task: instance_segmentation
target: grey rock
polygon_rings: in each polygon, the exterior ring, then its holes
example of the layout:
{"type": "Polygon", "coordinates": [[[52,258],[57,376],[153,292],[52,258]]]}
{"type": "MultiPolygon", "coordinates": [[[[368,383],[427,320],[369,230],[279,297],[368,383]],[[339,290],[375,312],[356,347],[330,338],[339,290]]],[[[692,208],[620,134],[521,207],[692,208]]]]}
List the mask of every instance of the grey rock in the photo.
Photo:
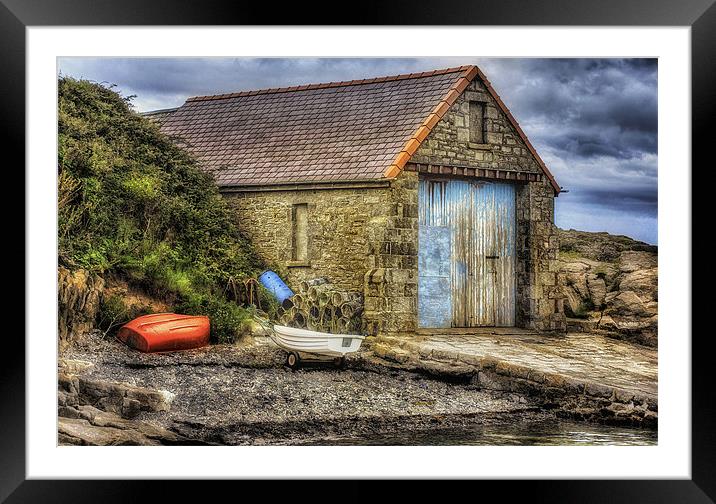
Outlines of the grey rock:
{"type": "Polygon", "coordinates": [[[91,369],[94,365],[92,362],[84,360],[78,359],[58,358],[58,368],[60,372],[69,375],[78,375],[87,372],[91,371],[91,369]]]}
{"type": "Polygon", "coordinates": [[[620,254],[618,262],[620,271],[625,272],[631,272],[639,270],[657,268],[658,264],[657,254],[641,251],[625,251],[620,254]]]}
{"type": "Polygon", "coordinates": [[[572,313],[576,313],[583,301],[583,297],[571,286],[566,286],[563,290],[565,296],[565,300],[571,312],[572,313]]]}
{"type": "Polygon", "coordinates": [[[639,269],[628,272],[620,279],[620,290],[625,291],[631,291],[637,294],[643,301],[656,301],[658,298],[658,272],[657,268],[649,268],[647,269],[639,269]]]}
{"type": "Polygon", "coordinates": [[[657,248],[622,236],[613,236],[606,233],[590,233],[571,231],[559,231],[562,242],[561,253],[558,262],[560,283],[565,302],[564,309],[569,316],[578,317],[569,321],[569,327],[580,328],[595,321],[598,329],[608,335],[652,346],[657,345],[658,305],[658,263],[657,248]]]}
{"type": "Polygon", "coordinates": [[[94,379],[79,377],[79,394],[81,401],[91,404],[97,404],[106,411],[111,411],[127,417],[134,416],[140,411],[169,411],[174,395],[170,392],[138,387],[125,383],[116,383],[99,379],[94,379]]]}
{"type": "Polygon", "coordinates": [[[183,437],[162,427],[154,426],[146,422],[134,421],[129,421],[111,413],[102,412],[102,415],[96,415],[90,420],[83,418],[72,418],[61,416],[58,423],[58,431],[60,444],[105,446],[110,445],[150,445],[177,444],[183,441],[183,437]]]}
{"type": "Polygon", "coordinates": [[[620,291],[620,293],[612,299],[609,307],[604,313],[613,317],[615,315],[624,317],[626,316],[641,317],[650,315],[642,299],[637,294],[632,291],[620,291]]]}

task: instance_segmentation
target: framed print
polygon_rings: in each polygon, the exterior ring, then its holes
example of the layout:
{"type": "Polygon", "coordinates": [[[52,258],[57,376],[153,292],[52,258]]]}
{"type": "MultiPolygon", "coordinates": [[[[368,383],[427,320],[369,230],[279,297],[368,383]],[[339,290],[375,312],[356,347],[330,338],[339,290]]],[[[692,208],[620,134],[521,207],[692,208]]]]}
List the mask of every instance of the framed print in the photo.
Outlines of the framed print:
{"type": "Polygon", "coordinates": [[[18,338],[3,370],[3,500],[125,498],[137,492],[135,479],[478,479],[496,487],[506,478],[519,492],[552,501],[709,502],[714,499],[713,393],[707,371],[707,331],[696,331],[691,314],[707,312],[704,296],[692,295],[694,220],[692,188],[692,166],[706,155],[706,123],[713,114],[715,8],[707,1],[657,5],[638,1],[593,4],[449,3],[440,9],[379,7],[361,10],[351,22],[316,21],[307,10],[283,9],[268,21],[258,10],[159,2],[147,5],[1,1],[4,107],[8,144],[26,165],[26,346],[18,338]]]}

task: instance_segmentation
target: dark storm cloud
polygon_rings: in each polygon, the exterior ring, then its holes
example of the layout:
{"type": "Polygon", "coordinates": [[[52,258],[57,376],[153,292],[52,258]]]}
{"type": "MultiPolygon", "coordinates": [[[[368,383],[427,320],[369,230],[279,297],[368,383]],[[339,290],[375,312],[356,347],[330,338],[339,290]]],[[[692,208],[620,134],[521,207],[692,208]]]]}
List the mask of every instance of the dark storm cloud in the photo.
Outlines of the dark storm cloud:
{"type": "Polygon", "coordinates": [[[63,74],[116,84],[123,94],[136,94],[135,107],[141,111],[179,106],[190,96],[319,82],[357,79],[382,75],[414,72],[473,63],[478,64],[489,78],[561,185],[570,190],[557,198],[557,224],[566,227],[617,232],[655,243],[657,239],[657,63],[655,59],[500,59],[443,57],[386,59],[345,58],[341,59],[311,58],[61,58],[58,66],[63,74]]]}
{"type": "Polygon", "coordinates": [[[138,95],[135,104],[140,111],[180,106],[189,96],[224,93],[235,91],[330,81],[349,80],[404,71],[411,72],[425,63],[418,59],[393,59],[265,58],[61,58],[59,64],[60,71],[64,74],[117,85],[125,93],[138,95]]]}
{"type": "Polygon", "coordinates": [[[535,139],[546,145],[570,152],[580,157],[607,155],[629,158],[640,153],[657,153],[657,100],[656,87],[657,71],[656,60],[536,60],[497,60],[494,80],[509,89],[510,107],[519,112],[525,126],[559,125],[559,132],[546,128],[537,128],[535,139]]]}
{"type": "Polygon", "coordinates": [[[595,231],[604,230],[625,234],[653,243],[657,242],[657,130],[657,61],[652,59],[501,59],[482,61],[482,67],[558,180],[569,191],[557,199],[557,223],[561,226],[595,231]]]}

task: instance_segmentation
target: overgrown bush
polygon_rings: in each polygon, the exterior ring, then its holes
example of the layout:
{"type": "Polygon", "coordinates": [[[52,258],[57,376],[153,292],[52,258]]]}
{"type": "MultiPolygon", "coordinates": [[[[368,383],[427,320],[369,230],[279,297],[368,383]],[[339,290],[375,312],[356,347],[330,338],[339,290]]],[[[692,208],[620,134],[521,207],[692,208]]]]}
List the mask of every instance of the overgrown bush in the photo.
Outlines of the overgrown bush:
{"type": "MultiPolygon", "coordinates": [[[[249,242],[239,231],[228,208],[210,176],[199,170],[194,159],[185,151],[179,148],[150,121],[133,111],[130,97],[123,97],[107,86],[62,76],[58,81],[59,93],[58,216],[59,262],[70,267],[81,267],[94,272],[119,274],[148,292],[165,299],[179,311],[210,315],[212,323],[212,335],[215,341],[234,341],[247,312],[225,296],[227,283],[257,275],[265,266],[254,252],[249,242]]],[[[269,308],[273,304],[264,294],[263,304],[269,308]]]]}

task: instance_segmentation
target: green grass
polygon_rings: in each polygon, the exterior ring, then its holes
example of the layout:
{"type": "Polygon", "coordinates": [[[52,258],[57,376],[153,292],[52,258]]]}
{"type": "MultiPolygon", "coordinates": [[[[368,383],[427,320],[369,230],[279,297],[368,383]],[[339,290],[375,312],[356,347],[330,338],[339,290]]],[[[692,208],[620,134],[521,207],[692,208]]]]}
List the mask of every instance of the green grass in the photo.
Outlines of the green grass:
{"type": "Polygon", "coordinates": [[[569,260],[582,258],[582,256],[578,251],[574,250],[561,250],[560,248],[559,254],[559,258],[569,260]]]}
{"type": "MultiPolygon", "coordinates": [[[[70,268],[83,268],[101,275],[116,274],[149,293],[168,301],[179,312],[210,315],[212,322],[212,336],[215,341],[235,341],[249,312],[226,295],[228,285],[256,275],[267,267],[256,254],[247,238],[240,233],[234,217],[210,177],[198,169],[196,162],[187,152],[179,148],[150,121],[133,111],[130,97],[122,97],[109,87],[83,80],[61,77],[58,82],[59,93],[58,212],[59,263],[70,268]]],[[[106,301],[105,313],[109,318],[122,309],[117,299],[106,301]]],[[[264,291],[261,305],[270,311],[276,308],[264,291]]]]}

